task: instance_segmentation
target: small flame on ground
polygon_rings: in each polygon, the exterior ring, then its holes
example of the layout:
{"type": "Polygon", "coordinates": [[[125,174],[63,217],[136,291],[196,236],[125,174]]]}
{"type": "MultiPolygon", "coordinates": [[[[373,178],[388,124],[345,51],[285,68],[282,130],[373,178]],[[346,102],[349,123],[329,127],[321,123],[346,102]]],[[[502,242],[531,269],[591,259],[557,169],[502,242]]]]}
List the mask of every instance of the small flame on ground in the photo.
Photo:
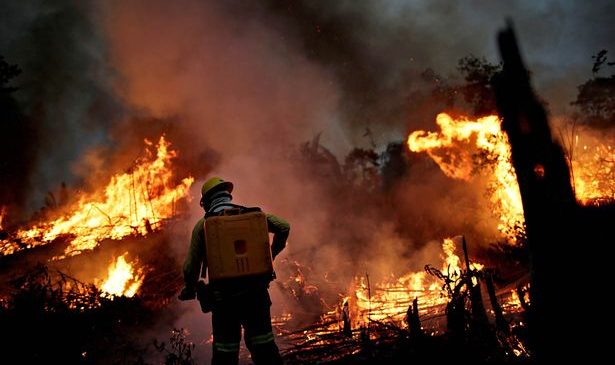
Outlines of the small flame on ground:
{"type": "Polygon", "coordinates": [[[139,159],[129,172],[114,175],[102,191],[81,198],[72,211],[67,215],[55,220],[38,225],[26,230],[18,231],[13,240],[0,240],[0,255],[9,255],[21,250],[43,245],[53,241],[61,235],[69,235],[73,236],[62,257],[78,255],[85,250],[93,250],[103,239],[119,239],[131,235],[146,235],[161,228],[163,221],[174,216],[176,202],[188,196],[188,191],[194,180],[192,177],[184,178],[178,186],[172,186],[173,175],[170,162],[178,155],[176,151],[169,149],[170,145],[162,135],[154,152],[150,147],[152,143],[146,140],[145,157],[139,159]]]}
{"type": "Polygon", "coordinates": [[[493,115],[473,120],[462,117],[455,119],[444,113],[437,115],[436,122],[442,131],[438,132],[415,131],[410,134],[407,141],[409,149],[414,152],[426,152],[439,166],[444,173],[450,177],[467,181],[471,180],[475,171],[475,161],[477,157],[481,160],[483,167],[492,167],[492,174],[488,175],[489,182],[490,200],[500,221],[498,229],[511,243],[515,243],[520,235],[524,235],[524,218],[521,198],[516,175],[511,162],[511,150],[507,136],[501,129],[501,121],[497,116],[493,115]]]}
{"type": "Polygon", "coordinates": [[[126,252],[111,263],[108,268],[108,273],[107,277],[99,288],[108,296],[120,296],[133,297],[142,285],[144,278],[144,271],[142,267],[138,267],[136,260],[130,263],[126,261],[127,252],[126,252]]]}

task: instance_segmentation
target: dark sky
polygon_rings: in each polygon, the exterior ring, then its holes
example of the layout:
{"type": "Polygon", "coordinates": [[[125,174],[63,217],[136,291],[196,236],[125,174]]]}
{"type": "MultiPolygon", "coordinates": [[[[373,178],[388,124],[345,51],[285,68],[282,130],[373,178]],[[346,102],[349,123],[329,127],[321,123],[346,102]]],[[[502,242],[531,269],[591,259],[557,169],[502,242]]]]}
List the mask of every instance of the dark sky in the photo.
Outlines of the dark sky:
{"type": "Polygon", "coordinates": [[[324,52],[315,57],[331,62],[333,67],[343,67],[335,62],[341,60],[363,63],[363,71],[376,73],[383,82],[395,83],[395,78],[409,67],[423,68],[430,67],[443,74],[453,71],[458,59],[469,54],[485,57],[496,63],[498,59],[494,35],[505,23],[505,19],[510,18],[514,22],[529,68],[534,72],[536,85],[546,99],[551,100],[557,111],[575,97],[576,86],[591,76],[591,56],[601,49],[615,50],[614,23],[615,2],[607,0],[591,1],[486,1],[482,0],[458,1],[432,0],[404,1],[400,0],[364,1],[337,1],[283,2],[271,1],[273,12],[287,17],[290,29],[302,29],[302,35],[312,46],[317,43],[318,31],[325,30],[325,37],[319,41],[331,47],[322,46],[320,50],[308,49],[308,53],[324,52]],[[347,60],[343,55],[347,51],[347,60]]]}

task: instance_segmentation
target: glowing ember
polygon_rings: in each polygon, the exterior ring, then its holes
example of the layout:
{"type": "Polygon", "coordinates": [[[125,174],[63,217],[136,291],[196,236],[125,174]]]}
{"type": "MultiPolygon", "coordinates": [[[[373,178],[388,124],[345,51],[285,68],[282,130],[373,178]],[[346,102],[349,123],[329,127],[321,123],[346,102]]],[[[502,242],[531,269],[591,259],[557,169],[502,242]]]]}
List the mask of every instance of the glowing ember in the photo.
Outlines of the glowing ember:
{"type": "Polygon", "coordinates": [[[517,307],[517,308],[521,307],[521,302],[516,290],[511,290],[511,297],[509,302],[507,303],[512,307],[517,307]]]}
{"type": "Polygon", "coordinates": [[[523,297],[523,302],[527,305],[532,304],[529,295],[529,283],[518,289],[513,289],[509,291],[509,295],[505,297],[502,303],[502,308],[507,312],[513,312],[520,311],[523,307],[522,301],[518,294],[521,293],[523,297]]]}
{"type": "Polygon", "coordinates": [[[128,263],[125,258],[128,253],[126,252],[111,263],[108,268],[108,276],[100,287],[103,292],[109,296],[120,296],[133,297],[137,292],[143,282],[144,278],[143,268],[139,267],[136,267],[136,261],[128,263]]]}
{"type": "Polygon", "coordinates": [[[436,122],[442,131],[438,132],[415,131],[409,135],[407,142],[410,150],[414,152],[426,152],[439,166],[447,176],[468,181],[472,179],[476,164],[476,157],[480,158],[482,167],[491,167],[492,173],[488,177],[490,200],[500,221],[497,229],[514,244],[518,237],[524,233],[524,219],[522,203],[516,175],[511,162],[511,151],[507,136],[501,129],[498,117],[494,115],[472,120],[464,118],[455,119],[444,113],[437,115],[436,122]]]}
{"type": "Polygon", "coordinates": [[[58,219],[17,232],[14,239],[1,242],[0,251],[1,255],[8,255],[21,250],[49,243],[62,235],[71,236],[71,241],[65,252],[64,256],[72,256],[94,248],[104,239],[119,239],[131,235],[145,235],[161,228],[162,222],[174,215],[176,202],[187,197],[188,190],[194,180],[192,177],[184,178],[178,186],[172,186],[171,160],[177,156],[177,152],[169,149],[170,143],[161,136],[154,153],[151,142],[145,140],[147,146],[144,157],[140,158],[129,172],[115,175],[111,178],[104,190],[81,198],[74,208],[69,214],[58,219]]]}

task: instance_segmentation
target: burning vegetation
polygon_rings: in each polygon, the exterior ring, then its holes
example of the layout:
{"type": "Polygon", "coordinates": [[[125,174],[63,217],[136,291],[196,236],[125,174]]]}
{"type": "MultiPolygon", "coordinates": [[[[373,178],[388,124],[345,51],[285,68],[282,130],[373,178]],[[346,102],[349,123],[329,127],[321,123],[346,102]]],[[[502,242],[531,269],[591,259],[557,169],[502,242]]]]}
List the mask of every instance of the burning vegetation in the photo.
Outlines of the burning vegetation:
{"type": "MultiPolygon", "coordinates": [[[[176,151],[170,148],[170,144],[162,135],[156,145],[145,139],[146,148],[143,156],[137,159],[127,172],[113,175],[106,186],[99,191],[83,195],[73,204],[57,213],[60,217],[35,224],[29,228],[18,228],[5,234],[1,242],[3,256],[11,256],[23,251],[54,243],[66,245],[62,255],[54,255],[48,260],[63,260],[93,250],[102,242],[106,240],[120,241],[127,238],[144,237],[162,229],[166,221],[176,217],[178,204],[188,197],[188,190],[194,180],[190,177],[182,179],[179,185],[173,185],[174,179],[172,161],[177,155],[176,151]]],[[[109,265],[102,279],[94,280],[101,296],[111,299],[118,297],[132,297],[137,294],[143,283],[147,271],[137,258],[131,261],[127,261],[128,251],[114,258],[109,265]]]]}
{"type": "Polygon", "coordinates": [[[109,266],[107,278],[104,281],[100,287],[103,292],[111,296],[119,296],[132,297],[136,294],[143,282],[144,278],[144,268],[137,266],[139,262],[135,261],[130,263],[126,261],[127,252],[115,259],[109,266]]]}
{"type": "MultiPolygon", "coordinates": [[[[465,85],[448,85],[432,71],[421,75],[436,85],[425,94],[427,99],[444,99],[447,103],[437,103],[436,131],[410,130],[406,140],[390,142],[382,153],[378,153],[370,128],[364,132],[372,148],[353,148],[343,160],[321,143],[321,134],[288,153],[288,170],[301,181],[313,178],[318,182],[300,191],[306,207],[294,216],[309,219],[292,223],[296,226],[311,225],[289,243],[289,255],[275,262],[278,279],[272,286],[285,301],[274,318],[274,329],[288,363],[320,363],[353,360],[357,363],[388,362],[410,359],[441,361],[460,358],[475,363],[523,363],[544,358],[545,350],[528,336],[531,309],[541,314],[550,298],[534,293],[545,286],[529,268],[528,259],[542,258],[535,245],[547,236],[539,227],[536,206],[556,204],[534,192],[527,182],[555,179],[564,192],[569,184],[572,200],[563,210],[581,216],[590,211],[600,216],[615,203],[615,151],[611,132],[601,134],[589,126],[568,125],[559,142],[546,137],[539,140],[554,150],[552,155],[566,160],[556,170],[548,159],[533,164],[525,163],[518,153],[532,143],[517,139],[505,103],[513,97],[495,96],[491,85],[510,70],[511,64],[493,65],[476,58],[466,58],[459,62],[465,85]],[[458,188],[447,201],[411,192],[432,184],[441,190],[458,188]],[[453,200],[467,193],[478,200],[468,213],[457,213],[464,204],[453,200]],[[482,232],[480,224],[492,224],[493,231],[482,232]],[[558,154],[560,142],[566,147],[566,154],[558,154]],[[462,94],[465,102],[453,101],[462,94]]],[[[182,282],[179,262],[171,241],[177,238],[172,226],[188,220],[189,191],[196,178],[178,176],[174,162],[180,154],[164,134],[156,141],[145,139],[145,150],[126,171],[114,173],[105,185],[90,193],[78,193],[62,207],[30,220],[11,220],[12,211],[0,200],[0,260],[4,265],[0,290],[0,326],[16,330],[18,339],[31,335],[21,324],[48,321],[38,340],[46,345],[33,357],[38,360],[64,343],[53,338],[54,329],[66,325],[75,349],[62,348],[56,359],[77,363],[110,363],[143,364],[147,353],[160,352],[168,363],[192,364],[193,344],[188,331],[172,329],[171,346],[147,343],[130,335],[162,325],[169,331],[181,309],[175,299],[182,282]]],[[[577,103],[588,105],[595,84],[587,85],[577,103]]],[[[210,172],[195,166],[191,174],[199,180],[210,172]]],[[[13,338],[9,345],[26,353],[26,346],[13,338]]],[[[192,339],[199,344],[211,342],[208,338],[192,339]]],[[[532,123],[540,124],[540,118],[530,113],[532,123]]],[[[11,67],[7,80],[19,74],[11,67]]],[[[198,164],[211,155],[197,155],[198,164]]],[[[193,145],[184,141],[182,147],[188,149],[193,145]]],[[[510,81],[499,89],[512,88],[510,81]]]]}
{"type": "Polygon", "coordinates": [[[188,190],[194,180],[190,177],[182,179],[179,185],[173,186],[171,162],[177,153],[173,150],[169,149],[170,145],[163,136],[155,146],[150,141],[145,140],[147,147],[144,156],[138,159],[128,172],[112,176],[108,184],[99,191],[81,197],[68,213],[56,219],[38,224],[30,228],[17,230],[9,237],[1,241],[0,253],[6,256],[22,250],[47,244],[62,236],[70,236],[69,244],[61,258],[77,255],[86,250],[93,250],[103,239],[113,239],[118,240],[124,237],[138,235],[143,236],[160,229],[165,220],[173,217],[176,213],[176,203],[187,196],[188,190]]]}

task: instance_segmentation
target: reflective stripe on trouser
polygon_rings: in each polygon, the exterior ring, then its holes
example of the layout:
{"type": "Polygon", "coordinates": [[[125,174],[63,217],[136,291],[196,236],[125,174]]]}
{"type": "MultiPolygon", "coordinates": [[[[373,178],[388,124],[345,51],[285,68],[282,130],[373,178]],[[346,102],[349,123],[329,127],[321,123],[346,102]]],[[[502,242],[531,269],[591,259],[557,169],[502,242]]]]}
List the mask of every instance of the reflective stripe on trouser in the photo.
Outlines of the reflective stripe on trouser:
{"type": "Polygon", "coordinates": [[[212,322],[214,342],[213,346],[212,365],[238,365],[239,347],[241,336],[241,324],[237,315],[226,310],[221,310],[214,308],[212,312],[212,322]]]}
{"type": "Polygon", "coordinates": [[[264,364],[267,365],[275,365],[282,364],[282,360],[280,356],[278,347],[275,343],[273,334],[270,330],[268,333],[257,335],[246,335],[246,344],[251,353],[252,359],[256,365],[264,364]]]}
{"type": "Polygon", "coordinates": [[[246,342],[251,344],[252,345],[261,345],[270,343],[274,341],[274,336],[272,332],[268,332],[268,333],[261,335],[253,336],[250,338],[246,338],[246,342]]]}
{"type": "Polygon", "coordinates": [[[239,352],[240,347],[240,343],[238,342],[234,343],[214,342],[213,346],[215,350],[222,352],[239,352]]]}
{"type": "Polygon", "coordinates": [[[214,342],[212,364],[215,365],[238,364],[238,347],[241,337],[241,327],[244,327],[245,342],[255,365],[275,365],[282,364],[282,360],[272,332],[270,309],[271,302],[266,288],[259,290],[252,290],[242,295],[225,301],[219,305],[215,306],[212,312],[212,322],[214,342]]]}

